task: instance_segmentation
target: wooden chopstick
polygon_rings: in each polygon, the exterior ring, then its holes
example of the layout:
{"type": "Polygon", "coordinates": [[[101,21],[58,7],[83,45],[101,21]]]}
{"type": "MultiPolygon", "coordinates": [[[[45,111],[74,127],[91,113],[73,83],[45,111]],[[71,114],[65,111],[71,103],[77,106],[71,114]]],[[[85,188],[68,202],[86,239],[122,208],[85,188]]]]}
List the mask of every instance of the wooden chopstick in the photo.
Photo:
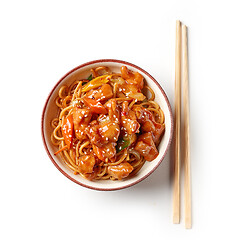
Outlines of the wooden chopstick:
{"type": "Polygon", "coordinates": [[[175,122],[174,131],[175,135],[174,164],[174,174],[173,205],[173,223],[179,223],[180,221],[180,130],[181,108],[181,22],[177,20],[176,23],[176,37],[175,58],[175,122]]]}
{"type": "Polygon", "coordinates": [[[191,216],[191,194],[190,173],[190,146],[189,125],[189,93],[188,72],[188,57],[187,36],[187,27],[184,25],[182,25],[182,53],[183,51],[182,58],[182,71],[183,83],[182,81],[183,87],[183,119],[184,127],[183,131],[184,135],[184,147],[183,149],[184,153],[183,157],[184,157],[183,161],[184,165],[184,197],[185,219],[185,228],[189,229],[192,225],[191,216]]]}

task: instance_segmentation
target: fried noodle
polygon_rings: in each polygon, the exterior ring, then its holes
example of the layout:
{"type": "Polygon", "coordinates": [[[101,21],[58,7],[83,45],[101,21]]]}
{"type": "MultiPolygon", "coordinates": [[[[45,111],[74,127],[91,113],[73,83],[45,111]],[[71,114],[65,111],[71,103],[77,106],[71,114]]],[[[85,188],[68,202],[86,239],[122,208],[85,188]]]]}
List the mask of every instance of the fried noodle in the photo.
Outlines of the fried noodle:
{"type": "MultiPolygon", "coordinates": [[[[64,162],[75,174],[79,174],[83,177],[90,180],[105,180],[109,179],[113,180],[122,179],[117,177],[108,170],[112,167],[121,166],[121,163],[127,163],[132,166],[132,171],[126,177],[131,177],[138,173],[146,161],[144,155],[136,149],[135,145],[138,144],[138,140],[142,132],[147,133],[146,128],[149,121],[143,123],[141,119],[139,131],[138,131],[130,135],[136,138],[134,143],[129,146],[125,147],[118,152],[118,148],[114,157],[102,160],[95,154],[92,142],[88,136],[88,128],[87,130],[87,134],[84,133],[85,139],[79,139],[73,134],[71,146],[67,147],[66,139],[63,135],[63,127],[64,121],[68,116],[73,114],[75,106],[81,109],[91,109],[85,103],[85,97],[88,97],[89,91],[86,91],[87,84],[91,82],[91,80],[84,79],[80,80],[77,80],[69,86],[62,86],[59,90],[55,102],[59,110],[58,117],[54,118],[51,123],[52,128],[51,141],[58,149],[57,154],[58,152],[64,162]],[[95,158],[95,163],[92,170],[87,172],[81,170],[80,165],[81,158],[88,155],[93,155],[95,158]]],[[[130,97],[130,89],[125,89],[129,84],[129,87],[134,86],[131,80],[134,73],[128,69],[128,75],[127,79],[122,78],[123,74],[117,73],[113,73],[107,66],[101,66],[91,70],[92,74],[92,80],[99,77],[104,78],[108,85],[111,86],[112,96],[104,102],[100,101],[104,104],[111,99],[116,100],[116,106],[123,115],[122,108],[123,102],[127,102],[130,112],[138,106],[148,111],[153,117],[151,121],[155,127],[157,123],[164,126],[165,116],[159,105],[155,101],[155,92],[148,86],[146,85],[142,87],[148,90],[150,97],[143,95],[138,89],[139,97],[137,98],[130,97]]],[[[121,127],[121,120],[120,122],[120,134],[126,132],[125,127],[121,127]]],[[[102,85],[92,88],[90,91],[95,91],[100,89],[102,85]]],[[[96,113],[93,113],[92,118],[94,120],[100,116],[96,113]]],[[[158,148],[161,137],[156,143],[156,148],[158,148]]],[[[91,124],[92,119],[88,124],[91,128],[91,124]]],[[[117,144],[118,147],[118,141],[116,141],[113,146],[117,144]]],[[[111,118],[114,116],[106,115],[111,118]]]]}

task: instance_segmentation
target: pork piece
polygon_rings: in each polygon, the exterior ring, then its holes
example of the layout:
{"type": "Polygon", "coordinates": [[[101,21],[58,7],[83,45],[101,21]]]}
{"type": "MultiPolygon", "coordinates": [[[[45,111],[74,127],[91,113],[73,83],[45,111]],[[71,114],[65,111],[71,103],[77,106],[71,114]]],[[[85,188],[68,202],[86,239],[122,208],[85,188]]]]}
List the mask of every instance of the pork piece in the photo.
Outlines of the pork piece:
{"type": "Polygon", "coordinates": [[[147,132],[149,133],[144,133],[138,137],[137,143],[135,147],[135,150],[141,154],[144,158],[147,161],[151,161],[155,159],[158,155],[159,154],[154,142],[153,139],[151,132],[147,132]]]}
{"type": "Polygon", "coordinates": [[[163,124],[156,123],[155,126],[155,131],[153,133],[153,139],[155,144],[158,144],[161,140],[162,137],[165,131],[165,125],[163,124]]]}
{"type": "Polygon", "coordinates": [[[147,121],[150,120],[151,122],[155,122],[155,120],[151,112],[143,107],[142,106],[134,105],[132,109],[134,111],[139,122],[143,124],[147,121]]]}
{"type": "Polygon", "coordinates": [[[119,124],[120,122],[120,113],[119,108],[115,99],[111,99],[105,103],[104,107],[107,109],[109,118],[110,120],[111,121],[119,124]]]}
{"type": "Polygon", "coordinates": [[[141,90],[143,88],[144,84],[143,77],[140,73],[136,72],[135,73],[130,70],[125,66],[122,66],[121,69],[121,75],[124,80],[125,78],[126,83],[132,85],[136,86],[137,90],[141,90]]]}
{"type": "Polygon", "coordinates": [[[89,125],[89,127],[87,130],[87,135],[89,138],[92,144],[94,144],[99,147],[101,147],[109,142],[117,142],[118,138],[120,134],[120,125],[115,122],[110,121],[108,115],[99,115],[101,116],[97,119],[100,121],[93,120],[89,125]]]}
{"type": "Polygon", "coordinates": [[[74,129],[75,135],[77,139],[82,140],[87,139],[86,130],[87,132],[88,125],[91,119],[92,115],[91,111],[88,109],[82,109],[76,106],[74,106],[73,111],[73,117],[74,129]]]}
{"type": "Polygon", "coordinates": [[[115,142],[117,141],[120,133],[120,124],[119,126],[120,120],[120,112],[117,104],[115,99],[112,99],[108,101],[104,105],[108,112],[108,115],[101,114],[98,118],[99,126],[99,132],[102,137],[104,141],[115,142]]]}
{"type": "Polygon", "coordinates": [[[127,66],[122,66],[120,70],[121,70],[121,77],[124,79],[128,79],[133,78],[133,72],[126,67],[127,66]]]}
{"type": "Polygon", "coordinates": [[[96,99],[94,100],[100,101],[104,101],[109,99],[114,96],[113,95],[112,87],[108,84],[103,84],[101,87],[95,90],[90,90],[86,95],[86,97],[96,99]]]}
{"type": "Polygon", "coordinates": [[[81,157],[78,159],[79,165],[78,163],[78,168],[79,172],[83,174],[88,173],[92,173],[94,168],[94,166],[96,162],[95,157],[92,155],[85,155],[81,157]]]}
{"type": "Polygon", "coordinates": [[[108,142],[104,142],[104,140],[103,140],[101,135],[100,134],[99,129],[99,125],[97,121],[95,120],[93,120],[89,125],[89,126],[86,132],[89,139],[91,143],[99,147],[103,146],[103,145],[108,142]]]}
{"type": "Polygon", "coordinates": [[[110,161],[114,161],[113,157],[114,158],[116,154],[116,149],[115,147],[116,143],[110,142],[109,143],[102,145],[104,146],[99,147],[95,145],[91,145],[93,146],[93,150],[96,155],[100,160],[105,162],[105,161],[107,157],[110,161]]]}
{"type": "Polygon", "coordinates": [[[138,91],[138,89],[136,85],[133,85],[125,83],[121,85],[119,83],[118,91],[124,93],[125,95],[125,97],[130,95],[131,94],[137,93],[138,91]]]}
{"type": "Polygon", "coordinates": [[[133,106],[132,110],[135,112],[138,121],[141,125],[141,128],[142,132],[146,133],[147,132],[151,132],[155,144],[158,144],[163,134],[165,129],[165,125],[156,122],[151,112],[143,107],[139,106],[133,106]]]}
{"type": "Polygon", "coordinates": [[[130,109],[127,101],[124,101],[122,104],[121,120],[121,124],[124,129],[128,134],[139,133],[140,124],[138,123],[135,112],[130,109]]]}
{"type": "Polygon", "coordinates": [[[117,142],[118,138],[120,134],[120,128],[118,123],[110,121],[104,121],[99,124],[99,132],[101,136],[104,141],[115,142],[117,142]]]}
{"type": "Polygon", "coordinates": [[[110,166],[108,168],[108,174],[112,175],[115,178],[120,180],[126,177],[133,171],[133,167],[127,162],[123,162],[123,163],[118,164],[120,165],[110,166]]]}
{"type": "Polygon", "coordinates": [[[118,87],[116,95],[117,95],[117,96],[122,98],[128,96],[126,97],[130,97],[136,99],[138,101],[143,101],[146,97],[142,94],[140,89],[135,85],[130,84],[126,83],[122,84],[118,84],[118,87]]]}
{"type": "Polygon", "coordinates": [[[91,181],[95,179],[97,177],[98,169],[99,168],[94,168],[94,171],[91,173],[87,173],[83,174],[85,178],[91,181]]]}

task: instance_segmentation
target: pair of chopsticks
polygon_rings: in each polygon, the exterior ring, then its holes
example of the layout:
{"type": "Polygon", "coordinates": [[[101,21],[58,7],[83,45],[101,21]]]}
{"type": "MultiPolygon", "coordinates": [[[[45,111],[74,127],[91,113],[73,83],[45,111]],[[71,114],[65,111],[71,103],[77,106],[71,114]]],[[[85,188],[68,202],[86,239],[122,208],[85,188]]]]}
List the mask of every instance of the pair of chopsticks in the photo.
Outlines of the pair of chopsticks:
{"type": "Polygon", "coordinates": [[[188,75],[188,59],[187,36],[187,27],[177,20],[176,23],[176,37],[175,60],[175,126],[174,131],[175,135],[174,166],[174,172],[173,213],[173,223],[180,223],[180,167],[181,163],[180,158],[181,154],[180,149],[181,120],[181,77],[182,81],[183,90],[182,88],[183,98],[183,118],[182,118],[184,127],[183,130],[184,138],[184,142],[182,142],[183,150],[184,177],[184,198],[185,220],[185,228],[191,228],[192,224],[191,217],[191,197],[190,174],[190,156],[189,133],[189,98],[188,75]]]}

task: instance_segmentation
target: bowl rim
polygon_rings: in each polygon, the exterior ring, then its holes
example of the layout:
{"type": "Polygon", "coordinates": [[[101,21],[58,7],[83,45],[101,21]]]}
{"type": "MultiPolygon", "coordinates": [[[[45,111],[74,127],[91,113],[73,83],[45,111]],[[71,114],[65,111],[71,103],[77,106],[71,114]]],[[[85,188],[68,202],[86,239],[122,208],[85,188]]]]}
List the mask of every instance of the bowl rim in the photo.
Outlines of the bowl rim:
{"type": "Polygon", "coordinates": [[[112,191],[124,189],[132,186],[144,180],[145,179],[155,171],[161,163],[166,155],[171,144],[173,133],[174,123],[171,105],[165,92],[161,86],[156,80],[154,77],[153,77],[147,72],[141,68],[136,65],[129,62],[123,60],[111,59],[97,59],[99,60],[95,60],[84,63],[74,68],[61,77],[49,93],[43,108],[41,119],[41,133],[45,149],[50,159],[57,169],[65,176],[69,179],[77,184],[90,189],[101,191],[112,191]],[[56,162],[52,156],[48,148],[45,137],[44,130],[44,119],[47,106],[50,98],[53,93],[59,84],[69,75],[75,71],[79,69],[92,64],[101,63],[107,63],[105,62],[110,62],[122,64],[125,64],[132,67],[137,69],[149,77],[157,86],[160,90],[165,100],[168,107],[171,121],[171,128],[168,143],[165,150],[163,155],[160,160],[155,166],[155,167],[142,177],[131,183],[120,187],[110,188],[112,187],[104,188],[94,187],[80,182],[73,178],[64,171],[56,162]]]}

